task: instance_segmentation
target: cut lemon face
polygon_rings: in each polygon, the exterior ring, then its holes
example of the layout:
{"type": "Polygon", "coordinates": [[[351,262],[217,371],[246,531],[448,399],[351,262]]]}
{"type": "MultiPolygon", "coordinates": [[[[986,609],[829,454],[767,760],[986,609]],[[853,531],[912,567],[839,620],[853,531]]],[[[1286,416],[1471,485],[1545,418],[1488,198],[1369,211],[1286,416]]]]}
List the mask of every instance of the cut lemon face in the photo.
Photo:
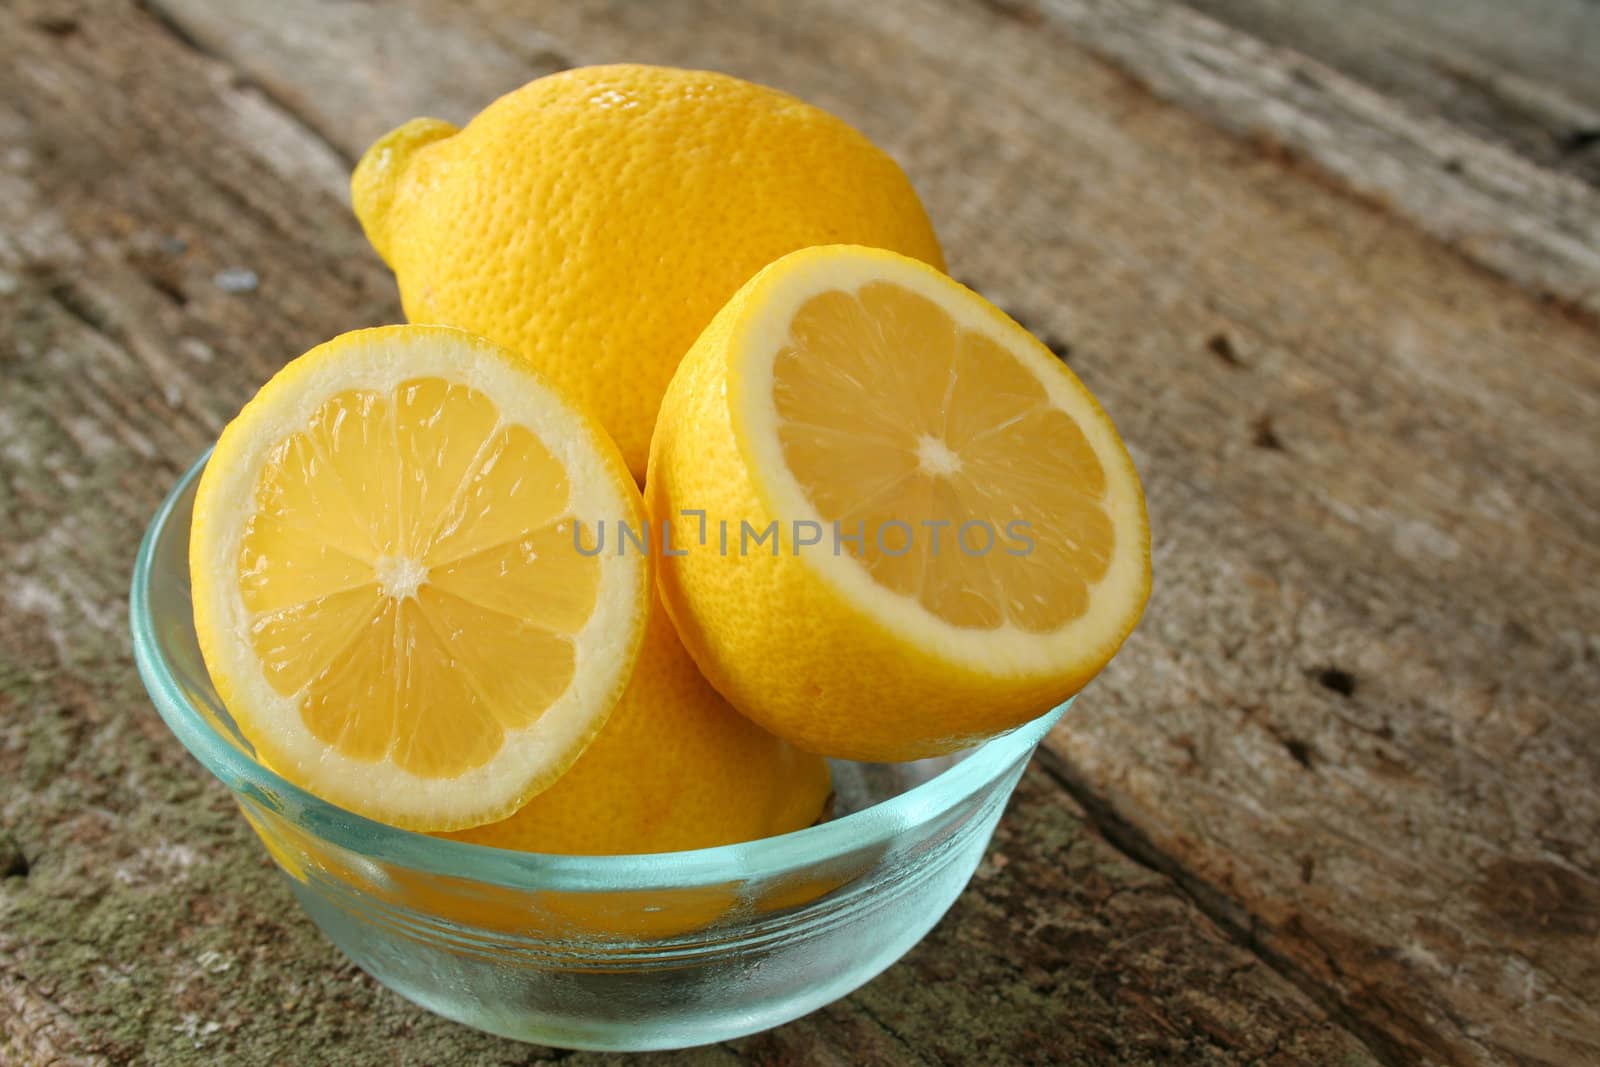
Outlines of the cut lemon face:
{"type": "Polygon", "coordinates": [[[276,770],[333,803],[400,827],[439,830],[475,825],[507,815],[563,773],[602,726],[629,678],[648,616],[651,577],[645,555],[579,552],[573,523],[593,537],[600,524],[640,519],[638,492],[610,438],[511,355],[463,331],[408,325],[347,333],[293,361],[268,383],[223,432],[198,487],[189,554],[197,633],[209,672],[241,731],[276,770]]]}
{"type": "Polygon", "coordinates": [[[691,350],[667,394],[655,434],[647,493],[653,518],[677,521],[680,555],[660,560],[663,596],[701,669],[737,707],[781,737],[826,755],[863,759],[914,758],[954,749],[1040,714],[1076,692],[1108,662],[1139,619],[1150,588],[1149,535],[1140,480],[1111,422],[1081,383],[1048,349],[984,299],[928,266],[888,252],[837,245],[800,251],[767,267],[733,299],[691,350]]]}

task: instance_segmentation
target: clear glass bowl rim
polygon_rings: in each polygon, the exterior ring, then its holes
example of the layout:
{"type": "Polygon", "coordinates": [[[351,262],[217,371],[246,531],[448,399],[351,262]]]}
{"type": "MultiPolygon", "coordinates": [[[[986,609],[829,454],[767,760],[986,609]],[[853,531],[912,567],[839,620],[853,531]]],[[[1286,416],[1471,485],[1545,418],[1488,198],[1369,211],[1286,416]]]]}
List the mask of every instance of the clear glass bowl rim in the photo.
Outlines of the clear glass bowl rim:
{"type": "Polygon", "coordinates": [[[361,856],[426,872],[533,891],[592,892],[718,884],[779,876],[864,848],[882,847],[949,811],[1003,775],[1019,759],[1027,757],[1071,705],[1070,699],[1046,714],[983,743],[962,760],[926,782],[865,809],[799,831],[743,843],[689,851],[633,855],[559,855],[521,852],[438,838],[374,821],[326,802],[276,774],[219,733],[208,716],[188,699],[177,681],[157,636],[150,595],[155,551],[185,490],[198,478],[210,455],[209,448],[168,493],[144,534],[135,563],[130,592],[130,626],[137,669],[162,719],[192,755],[230,790],[262,799],[280,797],[288,802],[268,804],[299,815],[294,821],[321,839],[361,856]]]}

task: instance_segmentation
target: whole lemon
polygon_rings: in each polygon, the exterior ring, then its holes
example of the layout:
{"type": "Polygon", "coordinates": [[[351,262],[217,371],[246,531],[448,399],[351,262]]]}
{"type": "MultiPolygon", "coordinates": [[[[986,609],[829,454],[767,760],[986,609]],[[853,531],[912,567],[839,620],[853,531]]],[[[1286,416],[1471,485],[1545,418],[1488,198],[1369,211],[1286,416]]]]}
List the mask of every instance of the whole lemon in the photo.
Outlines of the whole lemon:
{"type": "Polygon", "coordinates": [[[395,272],[408,319],[460,326],[521,353],[602,421],[637,478],[642,478],[657,409],[677,363],[720,307],[761,267],[791,251],[815,245],[847,242],[895,250],[943,269],[942,253],[923,206],[898,165],[849,124],[785,93],[718,73],[629,64],[577,68],[533,81],[494,102],[460,130],[437,119],[415,119],[379,139],[362,158],[351,181],[355,209],[371,243],[395,272]]]}

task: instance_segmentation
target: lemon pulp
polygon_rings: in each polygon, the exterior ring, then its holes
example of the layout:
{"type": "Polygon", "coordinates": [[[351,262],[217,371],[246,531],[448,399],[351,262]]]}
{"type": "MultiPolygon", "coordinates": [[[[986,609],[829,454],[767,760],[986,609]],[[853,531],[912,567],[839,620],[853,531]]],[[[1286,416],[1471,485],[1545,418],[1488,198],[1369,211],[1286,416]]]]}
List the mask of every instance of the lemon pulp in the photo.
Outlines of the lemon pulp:
{"type": "Polygon", "coordinates": [[[843,542],[881,586],[915,600],[929,612],[955,626],[992,630],[1007,624],[1035,633],[1052,632],[1089,611],[1090,588],[1107,573],[1116,535],[1105,506],[1106,472],[1076,420],[1053,403],[1038,377],[986,334],[959,325],[935,302],[890,281],[873,281],[853,292],[827,291],[805,301],[793,315],[788,341],[775,356],[772,386],[784,462],[821,518],[860,538],[843,542]]]}
{"type": "Polygon", "coordinates": [[[391,394],[355,389],[334,395],[269,455],[256,484],[255,511],[245,526],[238,563],[251,643],[275,692],[298,700],[301,719],[314,736],[352,759],[387,760],[422,777],[454,775],[487,762],[502,746],[505,731],[524,729],[568,687],[575,669],[572,634],[593,609],[600,575],[598,560],[570,551],[569,493],[564,470],[526,427],[503,424],[492,401],[468,386],[422,377],[401,383],[391,394]]]}
{"type": "Polygon", "coordinates": [[[652,447],[647,493],[653,518],[717,520],[732,536],[708,550],[704,539],[657,562],[661,593],[687,649],[710,682],[741,712],[796,746],[832,757],[862,760],[913,759],[950,752],[1033,718],[1071,696],[1106,665],[1139,619],[1150,590],[1149,528],[1137,470],[1109,418],[1084,386],[1044,345],[982,297],[924,263],[882,249],[822,245],[769,264],[729,301],[685,357],[665,395],[652,447]]]}

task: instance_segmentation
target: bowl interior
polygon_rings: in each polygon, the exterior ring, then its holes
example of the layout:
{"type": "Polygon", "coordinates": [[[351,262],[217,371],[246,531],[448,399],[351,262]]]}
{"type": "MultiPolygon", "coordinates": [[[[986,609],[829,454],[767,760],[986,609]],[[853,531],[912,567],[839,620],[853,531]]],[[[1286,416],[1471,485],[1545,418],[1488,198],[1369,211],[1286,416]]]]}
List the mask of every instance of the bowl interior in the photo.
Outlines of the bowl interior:
{"type": "Polygon", "coordinates": [[[641,856],[562,856],[516,852],[441,839],[384,825],[322,801],[259,763],[212,686],[194,632],[187,552],[194,494],[206,456],[183,476],[151,522],[139,551],[129,600],[136,664],[160,714],[182,743],[224,784],[256,805],[280,814],[304,830],[351,852],[418,870],[514,887],[582,891],[713,885],[747,878],[780,876],[865,849],[881,849],[957,807],[1028,754],[1070,705],[1069,701],[1037,719],[963,753],[905,764],[863,764],[833,760],[838,807],[833,820],[785,835],[716,848],[641,856]]]}

